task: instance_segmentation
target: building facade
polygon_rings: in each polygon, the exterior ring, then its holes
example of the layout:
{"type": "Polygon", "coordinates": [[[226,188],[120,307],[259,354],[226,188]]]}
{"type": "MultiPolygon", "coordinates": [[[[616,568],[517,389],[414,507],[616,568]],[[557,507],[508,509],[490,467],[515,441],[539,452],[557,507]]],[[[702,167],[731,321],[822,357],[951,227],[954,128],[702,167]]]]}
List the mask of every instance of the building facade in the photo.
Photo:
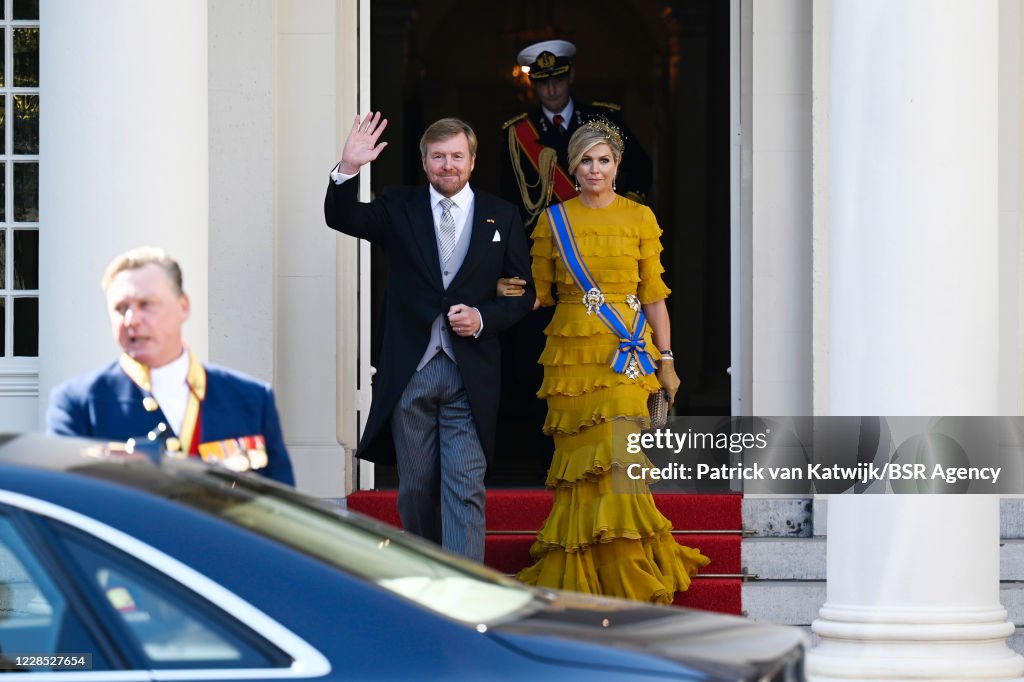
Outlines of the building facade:
{"type": "MultiPolygon", "coordinates": [[[[323,227],[322,194],[353,117],[375,103],[404,104],[371,91],[373,69],[396,68],[397,55],[375,53],[373,16],[413,15],[424,27],[467,10],[459,2],[409,3],[362,0],[42,0],[35,15],[31,3],[4,0],[4,62],[3,203],[0,207],[0,430],[39,430],[50,389],[64,379],[114,357],[99,284],[102,267],[116,253],[144,242],[161,245],[181,260],[193,306],[186,337],[201,356],[273,382],[300,489],[331,499],[372,484],[374,471],[353,461],[361,411],[369,405],[372,305],[371,249],[323,227]]],[[[728,106],[719,125],[727,132],[729,291],[729,364],[729,410],[735,414],[1021,414],[1022,399],[1021,207],[1023,12],[1020,0],[857,2],[849,0],[730,0],[728,16],[728,106]]],[[[952,507],[931,511],[933,516],[998,527],[998,508],[989,505],[965,517],[952,507]]],[[[413,146],[417,121],[394,129],[398,148],[413,146]]],[[[893,617],[892,594],[874,594],[881,618],[893,617]]],[[[856,524],[850,524],[841,546],[857,547],[856,524]]],[[[941,603],[919,605],[928,618],[950,606],[941,603]]],[[[991,581],[992,556],[973,575],[991,581]]],[[[363,197],[370,197],[372,170],[361,178],[363,197]]],[[[663,3],[678,16],[688,3],[663,3]]],[[[847,508],[846,514],[893,513],[847,508]]]]}

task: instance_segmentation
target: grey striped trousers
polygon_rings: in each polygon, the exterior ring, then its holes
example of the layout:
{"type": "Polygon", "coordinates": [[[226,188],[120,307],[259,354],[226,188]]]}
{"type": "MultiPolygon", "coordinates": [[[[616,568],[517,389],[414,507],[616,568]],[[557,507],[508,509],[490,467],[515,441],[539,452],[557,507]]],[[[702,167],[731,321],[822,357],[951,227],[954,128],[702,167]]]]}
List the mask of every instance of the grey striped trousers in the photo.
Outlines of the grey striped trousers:
{"type": "Polygon", "coordinates": [[[438,543],[448,550],[482,562],[484,555],[485,523],[485,494],[484,479],[486,460],[477,432],[466,391],[457,365],[444,352],[439,352],[410,379],[392,415],[392,431],[395,443],[399,478],[398,508],[404,528],[408,531],[438,543]],[[437,512],[440,504],[440,524],[437,512]]]}

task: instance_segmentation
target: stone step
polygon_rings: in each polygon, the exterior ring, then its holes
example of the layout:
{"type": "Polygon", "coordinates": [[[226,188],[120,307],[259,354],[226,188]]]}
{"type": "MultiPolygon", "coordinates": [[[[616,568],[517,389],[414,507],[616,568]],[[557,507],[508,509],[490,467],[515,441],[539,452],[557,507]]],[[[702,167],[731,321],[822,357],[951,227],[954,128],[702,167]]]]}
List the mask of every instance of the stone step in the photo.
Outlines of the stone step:
{"type": "MultiPolygon", "coordinates": [[[[742,510],[744,528],[755,532],[757,537],[798,537],[823,536],[827,534],[827,497],[810,498],[802,497],[787,498],[779,496],[748,496],[743,499],[742,510]]],[[[1000,537],[1006,539],[1024,539],[1024,497],[1005,497],[1000,500],[1000,537]]]]}
{"type": "Polygon", "coordinates": [[[741,596],[744,613],[755,620],[790,625],[809,625],[816,618],[826,596],[826,586],[824,581],[794,581],[760,580],[743,583],[741,596]]]}
{"type": "Polygon", "coordinates": [[[825,580],[826,566],[826,538],[768,538],[756,537],[743,539],[741,550],[741,563],[748,573],[756,575],[763,580],[825,580]]]}
{"type": "Polygon", "coordinates": [[[1007,539],[1000,542],[1000,578],[1004,581],[1024,581],[1024,539],[1007,539]]]}
{"type": "Polygon", "coordinates": [[[1024,499],[1020,498],[1004,498],[1000,500],[1000,537],[1006,539],[1024,539],[1024,499]]]}
{"type": "Polygon", "coordinates": [[[754,533],[759,537],[811,537],[813,528],[813,500],[805,497],[797,498],[745,496],[742,502],[742,514],[743,528],[754,533]]]}
{"type": "MultiPolygon", "coordinates": [[[[825,581],[825,538],[747,538],[743,541],[741,562],[744,569],[762,580],[775,581],[825,581]]],[[[999,543],[999,581],[1024,581],[1024,540],[1004,540],[999,543]]]]}
{"type": "MultiPolygon", "coordinates": [[[[753,574],[764,580],[826,580],[826,538],[764,538],[756,537],[743,540],[741,563],[748,573],[753,574]]],[[[1009,539],[1000,542],[1000,580],[1005,581],[1024,581],[1024,539],[1009,539]]]]}

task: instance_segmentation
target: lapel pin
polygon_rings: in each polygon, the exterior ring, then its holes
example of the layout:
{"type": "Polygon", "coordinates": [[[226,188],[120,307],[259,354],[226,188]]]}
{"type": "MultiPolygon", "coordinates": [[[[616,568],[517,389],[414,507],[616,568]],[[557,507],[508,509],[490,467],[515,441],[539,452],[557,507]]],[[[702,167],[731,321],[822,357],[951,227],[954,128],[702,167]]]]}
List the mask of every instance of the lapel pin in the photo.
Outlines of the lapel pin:
{"type": "Polygon", "coordinates": [[[495,223],[495,219],[491,218],[487,218],[486,221],[486,222],[490,224],[494,224],[495,223]]]}

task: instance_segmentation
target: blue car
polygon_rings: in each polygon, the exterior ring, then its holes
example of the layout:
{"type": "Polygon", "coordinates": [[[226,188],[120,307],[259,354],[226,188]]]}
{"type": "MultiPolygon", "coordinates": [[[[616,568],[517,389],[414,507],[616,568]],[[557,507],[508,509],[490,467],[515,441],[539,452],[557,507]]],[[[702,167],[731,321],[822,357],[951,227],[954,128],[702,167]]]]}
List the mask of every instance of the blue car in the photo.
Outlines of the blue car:
{"type": "Polygon", "coordinates": [[[348,512],[252,474],[237,474],[192,460],[162,458],[90,441],[24,435],[0,437],[0,671],[28,671],[29,679],[126,681],[159,680],[578,680],[802,680],[806,635],[798,629],[757,623],[731,616],[528,588],[507,577],[355,513],[348,512]]]}

